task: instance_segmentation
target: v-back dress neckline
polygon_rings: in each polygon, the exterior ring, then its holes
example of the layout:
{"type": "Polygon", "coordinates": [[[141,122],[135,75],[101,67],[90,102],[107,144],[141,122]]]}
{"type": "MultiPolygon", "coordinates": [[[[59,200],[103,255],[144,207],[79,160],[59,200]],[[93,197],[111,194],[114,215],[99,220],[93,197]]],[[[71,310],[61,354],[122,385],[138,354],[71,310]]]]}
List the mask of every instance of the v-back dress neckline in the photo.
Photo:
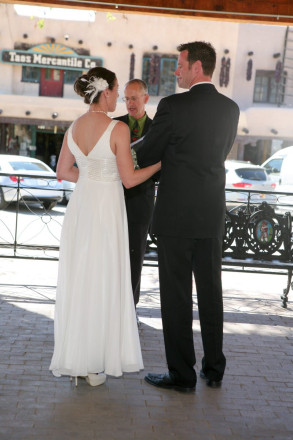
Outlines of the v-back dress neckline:
{"type": "Polygon", "coordinates": [[[111,125],[113,125],[114,120],[111,120],[110,122],[102,134],[99,138],[96,143],[90,151],[86,154],[83,152],[75,140],[74,141],[72,130],[74,122],[72,125],[71,125],[69,130],[71,137],[71,139],[74,144],[78,149],[81,154],[86,158],[93,152],[99,143],[101,141],[108,131],[109,127],[111,127],[111,125]]]}

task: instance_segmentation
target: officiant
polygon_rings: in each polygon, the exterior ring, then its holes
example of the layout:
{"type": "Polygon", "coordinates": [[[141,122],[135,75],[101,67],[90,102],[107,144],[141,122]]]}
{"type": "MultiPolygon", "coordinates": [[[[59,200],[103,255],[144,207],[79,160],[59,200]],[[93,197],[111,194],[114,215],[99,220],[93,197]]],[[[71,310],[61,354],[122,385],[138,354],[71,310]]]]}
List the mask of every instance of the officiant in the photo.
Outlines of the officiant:
{"type": "MultiPolygon", "coordinates": [[[[146,246],[149,227],[152,219],[155,197],[155,179],[152,178],[137,186],[129,189],[124,189],[128,222],[131,270],[131,277],[135,307],[136,307],[139,301],[140,294],[141,274],[146,246]]],[[[145,107],[149,99],[147,84],[143,80],[137,79],[133,79],[126,83],[124,90],[124,100],[128,113],[115,119],[125,122],[129,127],[131,139],[132,154],[135,166],[137,167],[136,156],[136,152],[144,136],[149,129],[152,123],[152,119],[148,117],[145,107]]]]}

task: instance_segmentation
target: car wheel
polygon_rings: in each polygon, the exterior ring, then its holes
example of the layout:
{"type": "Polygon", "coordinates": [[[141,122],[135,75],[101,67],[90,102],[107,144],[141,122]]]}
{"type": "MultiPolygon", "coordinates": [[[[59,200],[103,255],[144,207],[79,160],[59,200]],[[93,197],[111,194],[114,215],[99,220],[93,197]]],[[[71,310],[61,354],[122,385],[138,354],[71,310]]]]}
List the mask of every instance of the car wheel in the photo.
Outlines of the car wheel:
{"type": "Polygon", "coordinates": [[[44,201],[42,204],[44,209],[47,211],[49,211],[54,208],[57,204],[57,201],[44,201]]]}
{"type": "Polygon", "coordinates": [[[68,201],[66,197],[66,193],[64,190],[63,195],[63,197],[60,203],[62,205],[67,205],[68,201]]]}
{"type": "Polygon", "coordinates": [[[2,188],[0,188],[0,208],[1,210],[5,208],[6,207],[8,203],[5,201],[4,194],[2,188]]]}

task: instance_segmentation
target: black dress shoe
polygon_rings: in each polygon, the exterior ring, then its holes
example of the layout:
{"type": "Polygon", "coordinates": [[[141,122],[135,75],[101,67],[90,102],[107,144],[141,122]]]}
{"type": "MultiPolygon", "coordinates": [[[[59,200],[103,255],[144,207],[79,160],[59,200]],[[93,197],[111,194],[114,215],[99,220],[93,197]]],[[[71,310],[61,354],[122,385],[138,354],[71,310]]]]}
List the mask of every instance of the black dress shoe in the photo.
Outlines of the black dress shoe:
{"type": "Polygon", "coordinates": [[[177,391],[187,393],[194,392],[195,390],[195,386],[191,387],[187,387],[176,384],[176,383],[169,373],[163,374],[151,374],[151,373],[146,376],[145,377],[145,381],[150,384],[157,387],[168,389],[173,389],[177,391]]]}
{"type": "Polygon", "coordinates": [[[201,369],[200,371],[200,376],[201,378],[206,380],[206,385],[212,388],[217,388],[221,387],[222,382],[221,380],[217,381],[207,378],[205,374],[201,369]]]}

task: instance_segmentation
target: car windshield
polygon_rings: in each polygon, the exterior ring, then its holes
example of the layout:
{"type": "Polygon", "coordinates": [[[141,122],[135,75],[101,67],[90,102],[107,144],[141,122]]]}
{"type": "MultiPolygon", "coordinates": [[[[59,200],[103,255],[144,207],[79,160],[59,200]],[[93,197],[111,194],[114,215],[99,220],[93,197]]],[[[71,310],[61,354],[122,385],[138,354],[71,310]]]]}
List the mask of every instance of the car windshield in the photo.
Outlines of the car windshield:
{"type": "Polygon", "coordinates": [[[265,167],[266,169],[272,173],[280,173],[281,167],[283,162],[283,158],[276,158],[278,159],[273,159],[266,164],[265,167]]]}
{"type": "Polygon", "coordinates": [[[259,181],[263,181],[267,180],[267,177],[265,171],[261,169],[245,168],[235,169],[236,174],[241,178],[247,180],[259,181]]]}
{"type": "Polygon", "coordinates": [[[15,162],[11,161],[9,163],[15,172],[16,171],[45,171],[50,172],[50,169],[49,169],[44,165],[41,163],[36,162],[16,161],[15,162]]]}

